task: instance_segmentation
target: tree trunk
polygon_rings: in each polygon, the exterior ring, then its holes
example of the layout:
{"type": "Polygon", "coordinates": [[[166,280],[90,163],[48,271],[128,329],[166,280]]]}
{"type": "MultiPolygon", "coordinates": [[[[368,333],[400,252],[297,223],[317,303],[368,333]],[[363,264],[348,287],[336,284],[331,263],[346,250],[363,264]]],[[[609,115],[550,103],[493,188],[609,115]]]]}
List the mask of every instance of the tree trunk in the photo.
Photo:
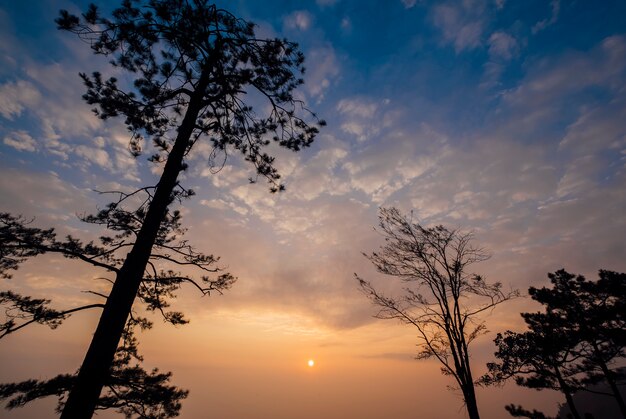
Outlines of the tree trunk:
{"type": "Polygon", "coordinates": [[[471,388],[466,392],[464,396],[465,398],[466,408],[470,419],[480,419],[475,392],[474,387],[470,386],[471,388]]]}
{"type": "Polygon", "coordinates": [[[465,378],[462,390],[467,412],[470,419],[480,419],[479,410],[478,411],[477,400],[474,385],[471,379],[471,371],[468,369],[465,374],[465,378]],[[469,378],[469,381],[466,380],[469,378]]]}
{"type": "Polygon", "coordinates": [[[612,372],[608,368],[605,362],[598,356],[597,361],[601,368],[610,387],[619,406],[622,416],[626,419],[626,405],[617,385],[613,377],[612,372]]]}
{"type": "Polygon", "coordinates": [[[554,367],[556,377],[560,387],[561,387],[561,392],[565,395],[567,404],[574,419],[582,419],[575,405],[570,388],[564,380],[561,375],[560,371],[558,367],[554,367]]]}
{"type": "MultiPolygon", "coordinates": [[[[460,356],[461,366],[457,373],[462,377],[463,385],[462,389],[468,414],[470,419],[480,419],[472,372],[471,369],[468,347],[465,338],[465,331],[461,328],[459,332],[459,336],[456,342],[460,356]]],[[[455,315],[459,320],[459,324],[462,324],[462,320],[458,309],[458,305],[455,305],[455,315]]]]}
{"type": "Polygon", "coordinates": [[[183,159],[200,110],[204,89],[200,84],[191,98],[184,118],[179,128],[177,138],[169,155],[144,222],[137,236],[136,241],[119,271],[76,380],[61,415],[61,419],[88,419],[92,417],[100,394],[109,376],[112,362],[127,320],[137,293],[159,229],[171,200],[172,193],[177,183],[177,178],[183,167],[183,159]]]}

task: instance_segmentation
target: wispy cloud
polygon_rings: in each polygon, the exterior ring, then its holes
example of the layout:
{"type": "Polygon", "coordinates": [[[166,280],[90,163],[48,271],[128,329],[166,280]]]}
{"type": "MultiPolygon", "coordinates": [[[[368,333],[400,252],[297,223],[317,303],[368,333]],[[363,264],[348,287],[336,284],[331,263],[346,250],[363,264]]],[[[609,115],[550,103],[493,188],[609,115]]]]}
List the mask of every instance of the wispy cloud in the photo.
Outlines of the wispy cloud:
{"type": "Polygon", "coordinates": [[[446,4],[435,6],[433,10],[433,22],[435,26],[441,30],[444,42],[453,44],[456,52],[459,53],[465,50],[470,50],[478,47],[482,44],[482,40],[484,25],[480,11],[480,8],[476,8],[471,2],[464,2],[462,6],[451,4],[446,4]]]}
{"type": "Polygon", "coordinates": [[[333,82],[340,74],[340,65],[334,49],[329,45],[315,48],[308,52],[306,64],[307,68],[307,72],[305,76],[305,88],[311,96],[319,102],[324,98],[325,93],[329,88],[333,82]]]}
{"type": "Polygon", "coordinates": [[[303,31],[307,31],[311,27],[312,21],[312,16],[309,12],[305,11],[296,11],[285,17],[284,22],[286,28],[291,29],[297,29],[303,31]]]}
{"type": "Polygon", "coordinates": [[[491,59],[496,60],[508,61],[515,57],[519,52],[519,46],[517,40],[509,34],[504,32],[499,31],[491,34],[488,41],[489,47],[488,51],[491,59]]]}
{"type": "Polygon", "coordinates": [[[21,131],[15,131],[4,137],[3,143],[19,151],[26,151],[33,152],[37,149],[36,145],[36,141],[25,131],[19,130],[21,131]]]}
{"type": "Polygon", "coordinates": [[[542,19],[533,25],[532,29],[532,33],[535,34],[541,31],[554,24],[558,21],[560,10],[560,0],[552,0],[550,4],[551,9],[551,13],[549,18],[542,19]]]}
{"type": "Polygon", "coordinates": [[[38,105],[42,98],[38,89],[30,82],[23,80],[19,80],[15,82],[8,82],[0,86],[0,114],[4,117],[11,120],[15,117],[20,116],[22,112],[25,108],[34,107],[38,105]]]}

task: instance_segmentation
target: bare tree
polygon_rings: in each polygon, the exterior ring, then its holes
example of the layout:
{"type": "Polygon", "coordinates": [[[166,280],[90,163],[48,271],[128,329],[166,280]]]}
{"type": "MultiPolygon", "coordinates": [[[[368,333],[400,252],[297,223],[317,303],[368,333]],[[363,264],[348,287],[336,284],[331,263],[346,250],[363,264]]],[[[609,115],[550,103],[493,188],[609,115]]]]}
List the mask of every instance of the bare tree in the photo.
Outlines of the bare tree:
{"type": "Polygon", "coordinates": [[[380,273],[394,277],[407,284],[401,297],[386,296],[369,283],[355,274],[362,290],[380,310],[375,317],[382,319],[395,319],[417,328],[420,350],[417,359],[436,358],[442,365],[442,372],[454,378],[463,395],[469,418],[478,419],[479,415],[470,363],[469,344],[486,331],[484,323],[480,318],[481,313],[492,309],[497,305],[518,295],[517,291],[503,292],[501,283],[488,284],[481,276],[468,272],[468,266],[488,259],[488,254],[472,244],[472,233],[465,233],[457,229],[449,229],[441,225],[431,228],[426,228],[400,213],[397,208],[380,208],[378,231],[384,236],[385,244],[378,253],[364,254],[373,264],[380,273]]]}

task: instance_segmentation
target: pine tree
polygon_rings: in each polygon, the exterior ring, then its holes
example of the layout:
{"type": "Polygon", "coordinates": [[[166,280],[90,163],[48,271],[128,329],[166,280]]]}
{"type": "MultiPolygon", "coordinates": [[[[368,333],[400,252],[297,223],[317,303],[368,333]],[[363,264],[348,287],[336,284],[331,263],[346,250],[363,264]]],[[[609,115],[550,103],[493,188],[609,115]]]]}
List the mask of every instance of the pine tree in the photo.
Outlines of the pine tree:
{"type": "MultiPolygon", "coordinates": [[[[146,196],[140,208],[130,211],[121,207],[130,194],[126,194],[102,211],[85,220],[115,228],[121,226],[122,233],[132,225],[133,244],[124,248],[125,258],[99,252],[92,244],[82,245],[73,250],[71,240],[62,245],[64,256],[82,259],[115,258],[115,279],[91,343],[63,410],[61,418],[88,418],[92,416],[102,390],[110,378],[118,345],[124,333],[134,301],[138,297],[156,310],[163,309],[163,298],[151,294],[147,282],[160,285],[161,296],[189,279],[152,269],[151,260],[155,248],[168,248],[168,225],[179,220],[180,215],[169,211],[172,202],[190,197],[194,192],[181,187],[179,176],[187,167],[186,159],[197,142],[207,142],[219,154],[240,153],[255,169],[251,182],[266,178],[273,193],[284,189],[272,156],[265,150],[272,143],[295,152],[309,146],[323,123],[292,94],[302,82],[304,56],[295,44],[283,39],[258,39],[253,25],[204,0],[125,0],[107,19],[93,4],[80,18],[62,10],[56,21],[60,29],[70,32],[89,43],[94,53],[109,57],[112,65],[132,79],[131,84],[97,73],[80,75],[87,89],[84,99],[94,107],[94,112],[103,119],[122,117],[131,134],[130,148],[134,155],[141,154],[145,140],[150,140],[155,151],[149,159],[164,166],[157,185],[138,190],[146,196]]],[[[190,257],[204,267],[216,262],[182,243],[180,258],[190,257]]],[[[173,322],[182,321],[177,314],[171,314],[169,320],[173,322]]],[[[115,247],[117,237],[103,245],[115,247]]],[[[231,277],[220,277],[227,285],[231,277]]]]}

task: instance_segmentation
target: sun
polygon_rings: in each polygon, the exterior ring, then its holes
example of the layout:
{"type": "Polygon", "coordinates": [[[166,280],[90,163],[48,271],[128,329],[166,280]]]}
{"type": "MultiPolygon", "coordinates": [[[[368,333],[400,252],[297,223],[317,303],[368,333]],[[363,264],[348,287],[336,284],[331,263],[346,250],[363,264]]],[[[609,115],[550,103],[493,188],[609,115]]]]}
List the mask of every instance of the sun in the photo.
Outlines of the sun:
{"type": "Polygon", "coordinates": [[[309,359],[308,361],[308,365],[309,367],[313,367],[315,365],[315,361],[313,359],[309,359]]]}

